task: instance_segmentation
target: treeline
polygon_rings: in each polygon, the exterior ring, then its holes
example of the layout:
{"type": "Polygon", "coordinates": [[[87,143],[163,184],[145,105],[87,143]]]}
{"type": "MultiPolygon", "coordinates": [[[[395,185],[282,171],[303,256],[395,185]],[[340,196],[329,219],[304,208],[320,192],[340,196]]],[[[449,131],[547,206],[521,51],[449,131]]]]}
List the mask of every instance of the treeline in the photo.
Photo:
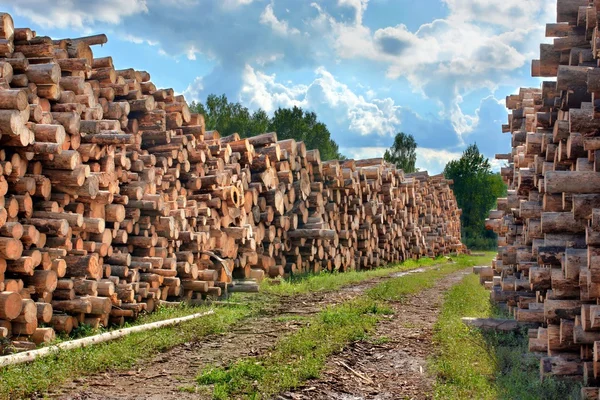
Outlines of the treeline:
{"type": "Polygon", "coordinates": [[[221,135],[226,136],[237,132],[242,138],[250,137],[267,132],[277,132],[278,139],[294,139],[298,141],[303,141],[308,149],[319,149],[321,160],[346,159],[339,151],[338,145],[332,138],[327,126],[318,120],[316,114],[295,106],[291,108],[279,108],[271,118],[262,108],[252,112],[238,102],[230,102],[225,95],[219,96],[212,94],[207,97],[206,103],[192,102],[191,107],[192,111],[204,114],[206,127],[209,130],[217,130],[221,135]]]}
{"type": "MultiPolygon", "coordinates": [[[[485,229],[485,220],[490,210],[494,208],[498,197],[506,196],[507,189],[499,173],[493,173],[489,160],[481,153],[475,143],[467,148],[459,159],[448,162],[444,170],[444,176],[455,181],[452,186],[459,206],[463,212],[461,216],[462,234],[462,242],[470,248],[482,250],[495,249],[497,245],[496,234],[485,229]]],[[[417,143],[412,135],[401,132],[396,135],[393,145],[384,153],[384,159],[408,173],[416,171],[416,156],[417,143]]]]}

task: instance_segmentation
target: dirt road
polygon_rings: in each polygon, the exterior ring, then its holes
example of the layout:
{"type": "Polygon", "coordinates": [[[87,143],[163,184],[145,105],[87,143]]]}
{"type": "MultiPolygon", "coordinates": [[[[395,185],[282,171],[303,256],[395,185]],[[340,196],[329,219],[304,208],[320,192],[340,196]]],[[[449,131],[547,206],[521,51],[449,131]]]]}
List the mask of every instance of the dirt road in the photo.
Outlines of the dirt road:
{"type": "Polygon", "coordinates": [[[411,399],[429,399],[434,379],[427,372],[427,360],[433,352],[432,338],[433,330],[443,298],[443,294],[452,286],[458,283],[470,271],[462,271],[446,277],[431,288],[409,297],[404,303],[393,303],[395,313],[379,323],[375,335],[368,341],[353,343],[340,353],[333,356],[329,359],[320,379],[307,382],[303,388],[281,395],[278,399],[306,400],[311,399],[360,400],[365,399],[388,400],[411,399]]]}
{"type": "MultiPolygon", "coordinates": [[[[210,392],[193,392],[196,376],[203,367],[209,365],[225,365],[240,358],[257,355],[268,351],[280,338],[306,325],[305,319],[330,304],[338,304],[361,295],[365,290],[390,277],[371,280],[343,288],[337,292],[315,293],[283,299],[258,317],[242,321],[232,330],[224,334],[210,336],[199,342],[178,346],[138,365],[129,371],[109,371],[105,373],[79,378],[45,395],[45,397],[64,399],[189,399],[210,398],[210,392]]],[[[431,335],[444,291],[460,280],[469,271],[463,271],[446,277],[431,288],[411,297],[403,302],[394,304],[395,314],[381,321],[378,325],[376,334],[367,342],[354,343],[338,354],[331,357],[320,379],[308,382],[298,390],[280,395],[279,399],[342,399],[347,400],[370,399],[417,399],[428,398],[433,380],[426,374],[426,359],[432,353],[431,335]]]]}

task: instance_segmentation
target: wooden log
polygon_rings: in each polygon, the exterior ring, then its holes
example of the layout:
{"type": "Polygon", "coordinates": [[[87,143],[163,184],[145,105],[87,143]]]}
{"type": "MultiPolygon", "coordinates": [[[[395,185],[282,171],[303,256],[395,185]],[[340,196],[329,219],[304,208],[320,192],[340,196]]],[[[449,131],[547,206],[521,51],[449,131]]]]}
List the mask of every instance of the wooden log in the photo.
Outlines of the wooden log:
{"type": "Polygon", "coordinates": [[[47,356],[61,350],[68,350],[86,347],[95,344],[117,339],[133,333],[146,331],[163,327],[177,325],[187,321],[211,315],[215,312],[211,310],[206,312],[193,314],[188,316],[172,319],[157,322],[103,333],[102,334],[89,337],[61,343],[24,353],[0,357],[0,366],[14,365],[35,360],[35,359],[47,356]]]}

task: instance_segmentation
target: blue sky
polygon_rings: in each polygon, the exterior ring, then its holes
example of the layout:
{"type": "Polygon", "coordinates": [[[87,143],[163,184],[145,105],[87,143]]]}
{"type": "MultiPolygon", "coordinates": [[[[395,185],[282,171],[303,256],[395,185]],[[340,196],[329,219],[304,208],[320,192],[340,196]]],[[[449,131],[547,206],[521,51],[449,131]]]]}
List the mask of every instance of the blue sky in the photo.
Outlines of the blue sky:
{"type": "Polygon", "coordinates": [[[106,32],[110,41],[103,47],[94,46],[94,56],[112,55],[116,68],[133,68],[147,70],[158,87],[171,87],[191,100],[204,100],[209,93],[226,94],[230,100],[239,101],[251,109],[262,108],[271,113],[278,107],[300,106],[314,111],[328,127],[345,155],[360,158],[381,156],[399,130],[413,134],[419,146],[417,165],[434,173],[440,172],[448,161],[457,157],[468,144],[475,142],[487,156],[509,151],[511,140],[500,132],[500,125],[506,121],[504,98],[522,86],[539,86],[540,81],[529,77],[531,58],[539,58],[539,43],[549,41],[543,37],[545,23],[554,21],[556,1],[522,0],[150,0],[21,0],[17,2],[1,0],[2,9],[12,13],[16,27],[30,27],[40,34],[60,38],[106,32]]]}

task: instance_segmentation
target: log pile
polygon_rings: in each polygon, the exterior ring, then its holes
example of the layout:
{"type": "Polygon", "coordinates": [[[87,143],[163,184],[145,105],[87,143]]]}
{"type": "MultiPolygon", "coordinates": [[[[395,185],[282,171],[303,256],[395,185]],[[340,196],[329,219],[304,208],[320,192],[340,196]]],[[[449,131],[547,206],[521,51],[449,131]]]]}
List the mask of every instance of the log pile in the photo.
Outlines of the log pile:
{"type": "Polygon", "coordinates": [[[163,302],[216,298],[232,291],[256,290],[256,284],[234,284],[237,279],[257,282],[265,276],[274,277],[310,272],[366,269],[421,256],[435,256],[465,250],[460,242],[460,213],[448,180],[425,173],[406,174],[380,159],[321,162],[318,150],[307,150],[303,142],[277,139],[276,133],[267,133],[247,139],[205,130],[203,116],[191,112],[183,96],[155,87],[148,72],[114,68],[112,57],[94,58],[91,46],[106,43],[104,34],[76,39],[54,40],[25,28],[14,28],[11,15],[0,13],[0,338],[11,338],[4,351],[24,349],[52,340],[56,333],[69,333],[81,323],[97,326],[119,325],[143,312],[151,312],[163,302]]]}
{"type": "Polygon", "coordinates": [[[600,382],[600,250],[600,116],[600,23],[600,1],[576,0],[558,0],[557,22],[546,25],[546,36],[553,39],[553,44],[540,44],[540,59],[532,62],[532,76],[557,79],[543,82],[540,89],[526,88],[506,99],[507,106],[512,112],[502,130],[512,136],[512,151],[507,154],[497,154],[496,158],[509,162],[500,172],[510,189],[507,198],[498,199],[497,210],[492,211],[486,225],[499,234],[499,252],[491,268],[482,271],[481,279],[492,291],[492,300],[505,303],[518,322],[537,322],[541,327],[529,330],[529,349],[541,354],[540,369],[541,378],[551,375],[580,380],[585,384],[581,396],[586,399],[598,399],[600,382]]]}

